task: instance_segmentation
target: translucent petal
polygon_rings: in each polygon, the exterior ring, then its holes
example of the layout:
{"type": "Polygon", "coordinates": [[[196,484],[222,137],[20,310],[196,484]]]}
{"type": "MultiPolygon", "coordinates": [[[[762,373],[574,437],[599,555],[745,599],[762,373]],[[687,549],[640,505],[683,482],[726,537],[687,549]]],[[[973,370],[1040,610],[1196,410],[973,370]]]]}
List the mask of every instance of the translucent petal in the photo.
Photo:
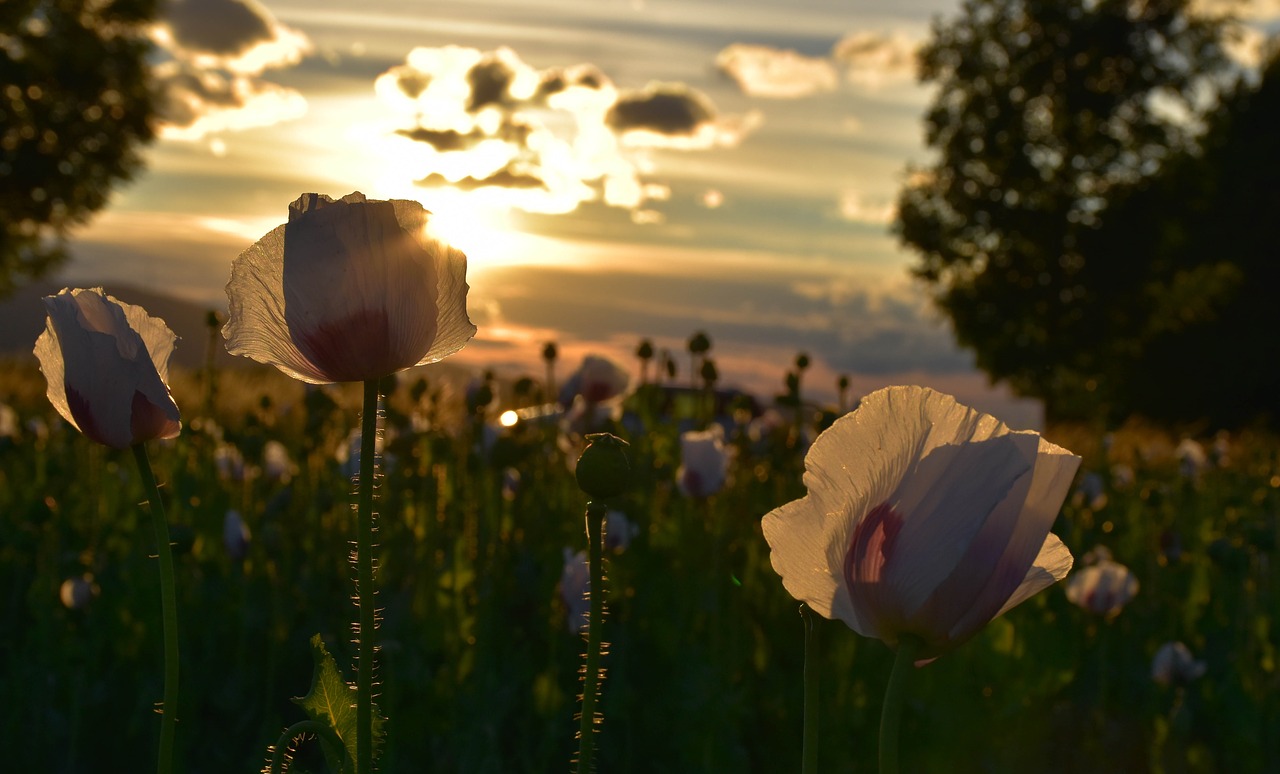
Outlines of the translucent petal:
{"type": "Polygon", "coordinates": [[[233,262],[231,277],[226,289],[229,306],[228,320],[222,330],[228,352],[274,366],[291,377],[313,384],[328,383],[332,381],[302,354],[292,340],[284,314],[283,267],[285,226],[279,226],[244,252],[233,262]]]}
{"type": "Polygon", "coordinates": [[[998,617],[1042,590],[1065,578],[1073,565],[1073,557],[1065,545],[1056,535],[1048,533],[1036,558],[1018,587],[1003,604],[996,615],[998,617]]]}
{"type": "MultiPolygon", "coordinates": [[[[1008,498],[1021,503],[1030,484],[1029,473],[1035,460],[1036,435],[1006,434],[979,441],[936,447],[920,461],[889,501],[904,517],[895,558],[887,564],[886,581],[893,590],[899,609],[911,617],[953,572],[997,507],[1008,498]]],[[[970,588],[965,591],[976,595],[977,589],[970,588]]]]}
{"type": "Polygon", "coordinates": [[[38,339],[35,351],[49,384],[49,399],[56,409],[89,438],[121,450],[146,439],[174,437],[180,429],[179,413],[162,378],[176,338],[161,320],[152,318],[141,309],[104,295],[100,289],[84,290],[65,290],[44,300],[48,314],[46,330],[38,339]]]}
{"type": "Polygon", "coordinates": [[[828,532],[834,527],[833,522],[848,518],[846,514],[824,512],[813,497],[807,496],[767,513],[762,522],[763,533],[771,549],[771,564],[782,579],[784,586],[793,597],[804,602],[824,617],[841,619],[852,628],[865,636],[874,636],[869,628],[856,618],[846,587],[840,574],[831,572],[827,559],[828,532]]]}
{"type": "Polygon", "coordinates": [[[293,377],[314,383],[374,379],[414,365],[434,362],[459,350],[476,332],[466,315],[466,258],[461,252],[425,237],[426,212],[418,203],[407,201],[369,201],[355,192],[336,202],[325,196],[306,193],[290,206],[290,222],[262,239],[236,260],[227,290],[232,312],[223,332],[230,352],[275,365],[293,377]]]}

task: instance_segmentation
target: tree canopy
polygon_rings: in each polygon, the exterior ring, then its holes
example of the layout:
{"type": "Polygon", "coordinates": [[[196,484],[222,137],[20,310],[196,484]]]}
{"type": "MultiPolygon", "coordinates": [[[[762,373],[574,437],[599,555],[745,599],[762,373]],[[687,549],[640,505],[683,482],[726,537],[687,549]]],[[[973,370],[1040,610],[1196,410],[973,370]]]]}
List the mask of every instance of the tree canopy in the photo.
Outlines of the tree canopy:
{"type": "Polygon", "coordinates": [[[139,147],[153,138],[154,96],[150,89],[146,57],[151,47],[143,28],[157,16],[158,0],[5,0],[0,5],[0,181],[0,296],[12,292],[19,282],[45,274],[65,260],[64,240],[67,230],[106,204],[112,185],[129,178],[140,166],[139,147]]]}
{"type": "MultiPolygon", "coordinates": [[[[931,287],[936,303],[952,321],[959,343],[974,350],[978,366],[1022,394],[1044,398],[1049,417],[1080,415],[1119,405],[1128,393],[1115,382],[1125,374],[1120,365],[1140,361],[1153,307],[1131,303],[1152,285],[1152,271],[1161,269],[1147,245],[1133,244],[1139,229],[1118,215],[1117,207],[1196,155],[1198,134],[1231,70],[1222,45],[1222,23],[1192,15],[1187,0],[1095,0],[968,0],[957,19],[935,22],[932,39],[921,53],[921,79],[939,87],[925,118],[927,145],[937,153],[932,167],[915,170],[900,195],[896,227],[903,242],[919,255],[913,271],[931,287]]],[[[1212,295],[1211,288],[1194,281],[1185,289],[1193,295],[1212,295]]]]}

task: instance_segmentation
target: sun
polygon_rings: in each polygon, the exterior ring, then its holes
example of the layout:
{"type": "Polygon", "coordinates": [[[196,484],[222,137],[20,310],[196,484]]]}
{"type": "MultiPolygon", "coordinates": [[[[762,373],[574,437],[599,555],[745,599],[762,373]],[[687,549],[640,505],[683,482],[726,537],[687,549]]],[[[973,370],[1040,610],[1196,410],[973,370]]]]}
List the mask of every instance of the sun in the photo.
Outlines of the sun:
{"type": "Polygon", "coordinates": [[[460,196],[432,197],[423,204],[431,211],[426,230],[428,234],[457,248],[467,254],[469,267],[477,270],[520,262],[528,249],[522,243],[522,235],[511,227],[510,209],[491,206],[477,202],[475,198],[460,196]]]}

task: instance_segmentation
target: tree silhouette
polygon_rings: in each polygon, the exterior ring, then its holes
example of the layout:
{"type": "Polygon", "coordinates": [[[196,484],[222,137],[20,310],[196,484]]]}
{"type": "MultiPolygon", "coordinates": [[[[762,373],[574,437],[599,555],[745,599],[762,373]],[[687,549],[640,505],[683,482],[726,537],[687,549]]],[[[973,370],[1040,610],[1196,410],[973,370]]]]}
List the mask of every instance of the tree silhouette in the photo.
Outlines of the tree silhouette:
{"type": "Polygon", "coordinates": [[[1007,381],[1019,393],[1043,398],[1050,418],[1084,407],[1111,371],[1104,341],[1131,341],[1139,323],[1124,311],[1125,298],[1142,287],[1147,275],[1143,255],[1098,251],[1094,234],[1108,220],[1112,203],[1159,173],[1168,159],[1193,146],[1198,120],[1209,106],[1204,96],[1223,84],[1227,65],[1220,41],[1220,23],[1191,15],[1188,0],[1095,0],[968,0],[956,20],[935,22],[932,40],[921,53],[921,79],[939,88],[925,119],[927,144],[938,153],[935,165],[912,173],[899,198],[896,228],[903,242],[919,254],[913,271],[931,286],[936,303],[951,318],[959,343],[974,350],[978,365],[994,379],[1007,381]]]}
{"type": "Polygon", "coordinates": [[[67,231],[106,204],[112,185],[128,179],[140,167],[139,147],[153,138],[154,96],[149,87],[146,57],[150,47],[144,28],[156,17],[158,0],[5,0],[0,5],[0,191],[0,295],[9,294],[21,281],[46,274],[66,259],[64,241],[67,231]]]}
{"type": "Polygon", "coordinates": [[[1243,82],[1224,96],[1196,152],[1183,153],[1169,162],[1162,173],[1114,203],[1115,216],[1093,235],[1100,251],[1128,251],[1144,256],[1145,274],[1120,307],[1132,319],[1125,347],[1112,347],[1108,396],[1115,406],[1165,420],[1205,418],[1219,425],[1241,424],[1263,415],[1280,421],[1280,310],[1273,293],[1280,284],[1280,245],[1269,226],[1280,221],[1280,149],[1275,128],[1280,124],[1280,56],[1273,56],[1256,86],[1243,82]]]}

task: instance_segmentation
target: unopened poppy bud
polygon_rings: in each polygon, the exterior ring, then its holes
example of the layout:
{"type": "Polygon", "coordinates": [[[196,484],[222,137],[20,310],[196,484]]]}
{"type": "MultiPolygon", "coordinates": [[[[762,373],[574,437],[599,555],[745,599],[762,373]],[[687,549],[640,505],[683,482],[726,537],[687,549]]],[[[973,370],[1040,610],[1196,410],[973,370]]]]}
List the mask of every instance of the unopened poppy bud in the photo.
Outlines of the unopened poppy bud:
{"type": "Polygon", "coordinates": [[[588,444],[576,464],[576,477],[579,487],[591,497],[603,499],[619,495],[628,487],[631,468],[624,448],[629,445],[621,439],[608,433],[587,434],[588,444]]]}

